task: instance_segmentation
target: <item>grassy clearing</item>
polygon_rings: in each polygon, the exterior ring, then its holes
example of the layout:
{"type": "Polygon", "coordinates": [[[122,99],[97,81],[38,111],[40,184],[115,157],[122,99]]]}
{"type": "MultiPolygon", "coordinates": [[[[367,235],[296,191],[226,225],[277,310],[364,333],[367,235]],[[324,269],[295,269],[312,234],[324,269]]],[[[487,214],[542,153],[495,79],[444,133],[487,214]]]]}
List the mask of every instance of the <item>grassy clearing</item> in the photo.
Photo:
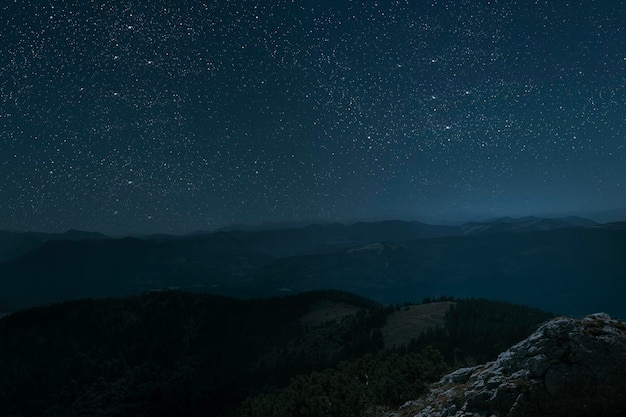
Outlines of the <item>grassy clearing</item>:
{"type": "Polygon", "coordinates": [[[437,302],[425,304],[403,307],[389,316],[386,325],[382,328],[382,332],[384,339],[386,348],[399,347],[408,345],[410,340],[431,327],[439,327],[444,325],[445,315],[451,305],[456,304],[453,302],[437,302]]]}
{"type": "Polygon", "coordinates": [[[329,301],[321,301],[313,305],[308,313],[302,316],[299,320],[307,324],[316,325],[331,321],[339,321],[346,317],[355,315],[359,309],[358,307],[340,302],[329,301]]]}

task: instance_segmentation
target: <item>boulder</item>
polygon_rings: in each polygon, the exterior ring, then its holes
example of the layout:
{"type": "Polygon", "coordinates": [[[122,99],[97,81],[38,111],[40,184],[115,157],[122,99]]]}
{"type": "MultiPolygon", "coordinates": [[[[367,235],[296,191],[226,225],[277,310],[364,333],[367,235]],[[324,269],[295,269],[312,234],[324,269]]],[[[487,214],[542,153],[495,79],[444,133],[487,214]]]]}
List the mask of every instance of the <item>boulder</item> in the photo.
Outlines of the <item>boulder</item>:
{"type": "Polygon", "coordinates": [[[463,368],[445,376],[433,386],[425,399],[407,403],[400,411],[401,416],[430,417],[461,417],[478,416],[519,417],[539,416],[543,417],[562,416],[626,416],[626,324],[603,313],[596,313],[579,320],[562,317],[554,319],[544,324],[528,338],[504,352],[493,362],[470,368],[463,368]]]}

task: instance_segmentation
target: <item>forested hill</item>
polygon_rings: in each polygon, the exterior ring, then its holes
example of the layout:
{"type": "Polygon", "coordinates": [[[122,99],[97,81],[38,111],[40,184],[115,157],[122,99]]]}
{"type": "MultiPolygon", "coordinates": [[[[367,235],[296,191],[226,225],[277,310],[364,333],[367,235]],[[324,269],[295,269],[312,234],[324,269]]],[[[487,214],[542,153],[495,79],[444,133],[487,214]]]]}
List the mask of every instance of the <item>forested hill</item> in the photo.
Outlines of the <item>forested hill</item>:
{"type": "MultiPolygon", "coordinates": [[[[384,347],[383,330],[389,316],[409,306],[385,307],[349,293],[322,291],[275,299],[242,300],[172,291],[166,291],[121,299],[79,300],[21,311],[0,319],[0,415],[22,416],[111,415],[202,415],[225,416],[234,415],[243,400],[247,399],[244,413],[256,413],[264,399],[284,386],[294,392],[289,382],[296,374],[305,381],[310,372],[326,369],[324,376],[339,377],[360,362],[376,368],[383,379],[392,361],[408,361],[419,368],[427,362],[431,380],[449,367],[497,355],[500,346],[514,343],[527,335],[551,314],[509,304],[474,300],[457,300],[448,311],[441,328],[419,335],[409,344],[390,350],[384,347]],[[420,353],[428,345],[439,347],[442,353],[420,353]]],[[[393,390],[394,406],[409,386],[421,386],[428,376],[412,373],[379,393],[376,401],[386,402],[381,393],[393,390]]],[[[374,405],[347,403],[346,409],[360,409],[374,405]]],[[[348,388],[364,394],[368,387],[358,384],[348,388]]],[[[295,397],[283,395],[281,401],[293,401],[295,397]]],[[[313,388],[308,382],[301,389],[313,388]]]]}

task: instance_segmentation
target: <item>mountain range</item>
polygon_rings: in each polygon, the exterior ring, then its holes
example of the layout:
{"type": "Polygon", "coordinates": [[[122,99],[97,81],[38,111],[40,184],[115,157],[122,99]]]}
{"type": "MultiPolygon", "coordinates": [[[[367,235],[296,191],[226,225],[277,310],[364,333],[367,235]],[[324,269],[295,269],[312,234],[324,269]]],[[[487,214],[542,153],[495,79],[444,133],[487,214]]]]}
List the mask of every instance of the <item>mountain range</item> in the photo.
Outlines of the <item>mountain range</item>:
{"type": "Polygon", "coordinates": [[[418,300],[443,294],[465,297],[486,297],[529,305],[565,314],[583,315],[593,311],[606,311],[618,317],[626,317],[626,309],[619,295],[626,287],[626,223],[600,224],[578,217],[552,219],[527,217],[518,219],[504,218],[455,226],[444,226],[402,221],[361,222],[352,224],[322,224],[270,230],[236,230],[180,236],[164,235],[117,239],[94,233],[74,231],[59,235],[3,232],[0,236],[0,312],[84,297],[122,296],[175,288],[246,298],[332,288],[352,292],[386,304],[418,300]]]}

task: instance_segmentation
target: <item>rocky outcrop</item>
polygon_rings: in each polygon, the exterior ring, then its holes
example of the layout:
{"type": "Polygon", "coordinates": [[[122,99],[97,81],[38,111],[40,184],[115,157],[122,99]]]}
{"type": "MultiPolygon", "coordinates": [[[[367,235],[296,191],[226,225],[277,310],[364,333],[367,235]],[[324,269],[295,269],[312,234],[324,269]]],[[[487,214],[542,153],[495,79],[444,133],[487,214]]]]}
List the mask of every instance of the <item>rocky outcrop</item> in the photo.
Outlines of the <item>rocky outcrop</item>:
{"type": "Polygon", "coordinates": [[[597,313],[578,320],[567,318],[557,318],[546,323],[528,338],[498,356],[497,360],[477,367],[460,369],[444,377],[432,387],[429,395],[423,400],[407,403],[397,415],[405,416],[428,417],[496,416],[500,417],[557,416],[626,416],[626,324],[603,313],[597,313]]]}

